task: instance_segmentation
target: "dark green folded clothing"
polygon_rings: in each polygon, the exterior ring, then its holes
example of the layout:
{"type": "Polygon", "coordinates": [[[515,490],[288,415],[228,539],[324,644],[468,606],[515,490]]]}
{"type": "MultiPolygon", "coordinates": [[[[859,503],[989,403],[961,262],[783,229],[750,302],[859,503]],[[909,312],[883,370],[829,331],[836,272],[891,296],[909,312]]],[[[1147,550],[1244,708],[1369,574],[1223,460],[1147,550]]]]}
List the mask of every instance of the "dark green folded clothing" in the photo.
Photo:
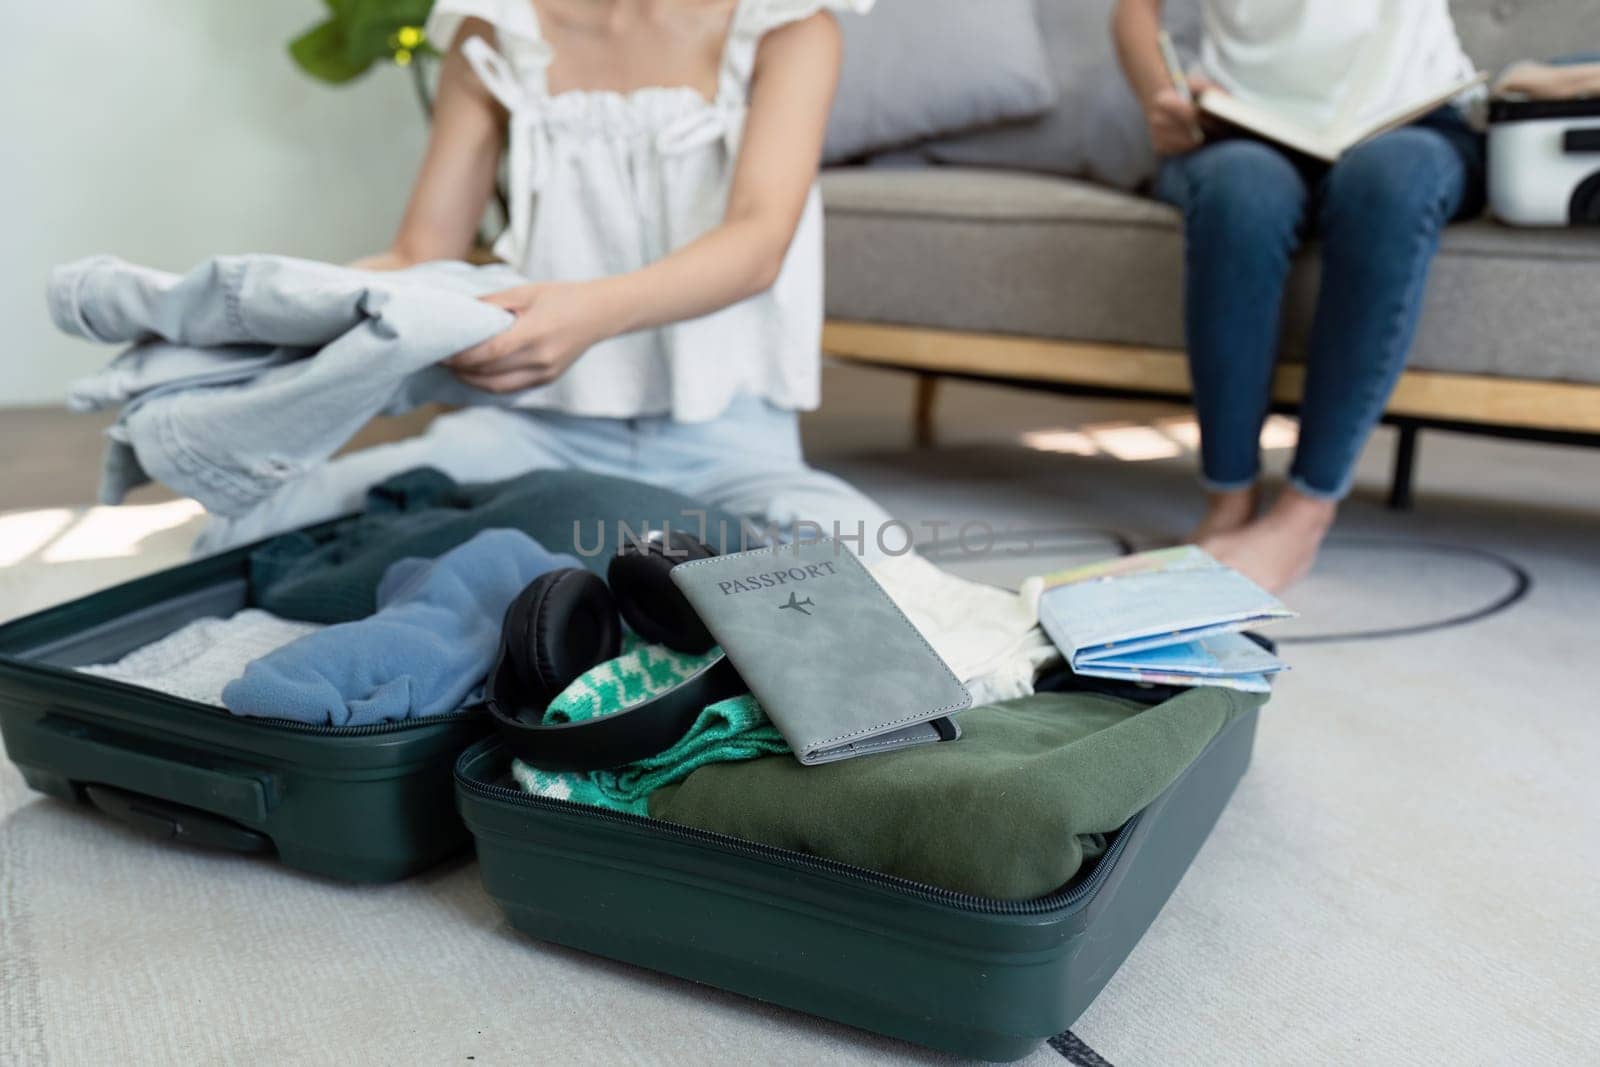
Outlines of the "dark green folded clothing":
{"type": "Polygon", "coordinates": [[[254,605],[282,617],[332,624],[362,618],[374,613],[377,587],[389,564],[406,557],[435,558],[490,527],[523,530],[549,552],[572,554],[601,575],[622,541],[666,524],[699,537],[703,520],[709,541],[716,547],[725,529],[729,552],[740,548],[740,520],[666,489],[626,479],[573,470],[543,470],[495,483],[461,485],[435,468],[418,468],[392,477],[369,490],[366,511],[315,535],[297,531],[268,541],[250,556],[249,573],[254,605]]]}
{"type": "Polygon", "coordinates": [[[807,853],[941,887],[991,898],[1024,899],[1050,893],[1067,883],[1101,848],[1101,836],[1116,830],[1169,786],[1229,721],[1261,703],[1265,697],[1216,688],[1196,688],[1153,707],[1090,693],[1044,693],[974,709],[960,715],[960,740],[808,768],[786,756],[701,767],[680,784],[659,789],[650,797],[649,813],[656,818],[807,853]]]}

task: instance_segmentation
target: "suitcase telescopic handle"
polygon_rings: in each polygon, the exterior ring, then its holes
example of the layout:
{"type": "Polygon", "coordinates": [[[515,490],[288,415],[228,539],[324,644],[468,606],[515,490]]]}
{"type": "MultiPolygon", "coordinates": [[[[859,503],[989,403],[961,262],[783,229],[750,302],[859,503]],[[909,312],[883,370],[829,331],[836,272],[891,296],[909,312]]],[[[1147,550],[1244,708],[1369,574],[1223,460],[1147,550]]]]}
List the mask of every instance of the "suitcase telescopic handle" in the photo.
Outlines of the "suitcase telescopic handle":
{"type": "Polygon", "coordinates": [[[44,763],[81,785],[98,784],[195,809],[250,826],[262,826],[278,799],[277,783],[273,774],[187,750],[182,754],[159,751],[158,743],[145,738],[123,737],[95,725],[67,716],[48,714],[38,722],[40,740],[50,746],[44,763]]]}

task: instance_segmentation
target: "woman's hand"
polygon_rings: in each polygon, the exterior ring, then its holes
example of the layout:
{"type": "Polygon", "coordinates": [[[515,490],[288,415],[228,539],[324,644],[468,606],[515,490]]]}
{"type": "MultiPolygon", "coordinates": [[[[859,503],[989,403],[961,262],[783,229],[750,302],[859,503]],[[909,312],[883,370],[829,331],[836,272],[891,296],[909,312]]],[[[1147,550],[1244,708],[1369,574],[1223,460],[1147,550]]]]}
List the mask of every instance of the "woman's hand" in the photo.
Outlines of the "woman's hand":
{"type": "Polygon", "coordinates": [[[561,376],[589,347],[621,331],[621,313],[612,278],[595,281],[528,284],[488,295],[481,299],[516,313],[516,321],[504,332],[445,361],[464,384],[492,392],[508,393],[546,384],[561,376]]]}
{"type": "MultiPolygon", "coordinates": [[[[1205,140],[1201,125],[1201,115],[1197,104],[1186,101],[1175,87],[1167,86],[1156,91],[1147,103],[1145,111],[1151,142],[1157,154],[1163,156],[1178,155],[1198,147],[1205,140]]],[[[1191,93],[1197,102],[1203,92],[1221,92],[1215,83],[1200,75],[1190,75],[1188,80],[1191,93]]]]}

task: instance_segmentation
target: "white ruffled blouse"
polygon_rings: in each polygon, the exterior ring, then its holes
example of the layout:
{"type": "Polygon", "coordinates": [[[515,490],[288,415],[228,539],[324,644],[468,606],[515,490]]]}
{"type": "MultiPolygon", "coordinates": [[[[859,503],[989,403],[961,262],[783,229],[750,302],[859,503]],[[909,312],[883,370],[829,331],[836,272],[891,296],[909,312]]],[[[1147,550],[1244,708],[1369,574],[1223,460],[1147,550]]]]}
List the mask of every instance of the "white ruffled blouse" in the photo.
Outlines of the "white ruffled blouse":
{"type": "MultiPolygon", "coordinates": [[[[733,16],[712,101],[690,86],[650,87],[628,92],[577,90],[551,94],[546,83],[553,50],[542,37],[532,0],[438,0],[427,22],[428,37],[442,49],[450,46],[464,18],[479,18],[494,26],[498,50],[479,37],[466,41],[463,53],[478,76],[509,113],[507,172],[510,223],[493,250],[533,281],[584,280],[637,270],[706,233],[723,220],[743,128],[757,47],[765,32],[825,9],[866,12],[875,0],[740,0],[733,16]]],[[[517,396],[518,407],[555,409],[584,416],[625,417],[668,414],[682,422],[713,420],[739,395],[757,396],[785,409],[810,410],[819,403],[822,260],[820,199],[814,187],[777,281],[770,290],[703,317],[607,339],[589,350],[554,382],[517,396]]]]}

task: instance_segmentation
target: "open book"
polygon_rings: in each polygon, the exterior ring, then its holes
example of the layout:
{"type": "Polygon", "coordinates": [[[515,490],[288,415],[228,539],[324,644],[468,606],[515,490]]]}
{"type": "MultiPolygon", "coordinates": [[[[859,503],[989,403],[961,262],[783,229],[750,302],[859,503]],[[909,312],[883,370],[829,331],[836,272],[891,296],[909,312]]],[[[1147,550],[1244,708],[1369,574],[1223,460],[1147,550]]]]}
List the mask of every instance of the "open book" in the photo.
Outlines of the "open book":
{"type": "Polygon", "coordinates": [[[1183,546],[1122,557],[1029,579],[1022,592],[1037,594],[1041,626],[1078,675],[1174,685],[1217,685],[1249,691],[1267,691],[1270,676],[1284,669],[1282,661],[1238,631],[1293,615],[1279,600],[1196,546],[1183,546]]]}
{"type": "Polygon", "coordinates": [[[1324,128],[1312,128],[1275,110],[1269,105],[1246,101],[1225,93],[1209,91],[1201,94],[1198,104],[1200,110],[1207,115],[1313,157],[1332,163],[1350,148],[1369,139],[1412,122],[1463,92],[1485,81],[1487,74],[1480,72],[1389,110],[1372,119],[1353,124],[1340,123],[1324,128]]]}

